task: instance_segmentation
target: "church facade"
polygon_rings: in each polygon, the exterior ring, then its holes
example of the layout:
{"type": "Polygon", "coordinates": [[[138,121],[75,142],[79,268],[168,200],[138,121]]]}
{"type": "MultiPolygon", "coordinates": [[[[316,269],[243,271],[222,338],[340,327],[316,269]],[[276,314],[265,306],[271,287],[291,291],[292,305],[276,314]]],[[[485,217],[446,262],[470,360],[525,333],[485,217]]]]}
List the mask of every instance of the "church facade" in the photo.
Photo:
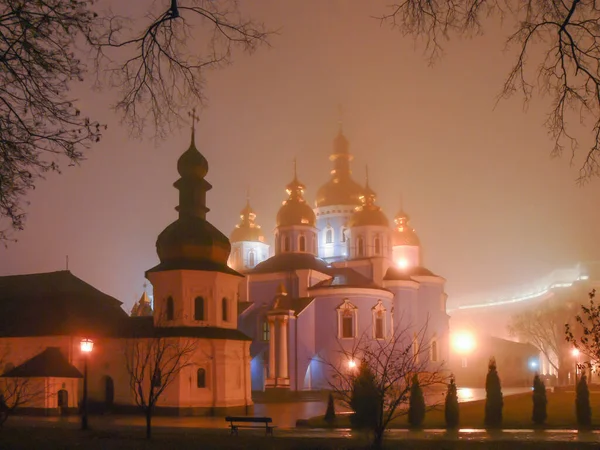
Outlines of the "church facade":
{"type": "Polygon", "coordinates": [[[265,238],[256,221],[256,215],[248,203],[241,213],[241,219],[231,235],[234,258],[229,259],[229,266],[247,276],[240,285],[240,306],[239,329],[252,338],[252,389],[256,391],[274,389],[297,391],[328,388],[328,368],[332,364],[341,365],[340,349],[350,350],[362,336],[371,339],[389,339],[398,331],[408,331],[419,338],[427,348],[428,367],[438,368],[449,358],[449,317],[446,311],[445,279],[423,267],[420,240],[410,225],[409,216],[401,209],[396,215],[392,225],[376,202],[376,195],[367,181],[364,187],[353,180],[350,168],[352,157],[348,141],[341,130],[333,142],[331,178],[317,191],[314,209],[304,198],[305,186],[299,181],[295,168],[293,179],[286,187],[287,198],[277,213],[273,253],[267,258],[265,238]]]}
{"type": "Polygon", "coordinates": [[[179,190],[178,218],[161,232],[155,244],[160,263],[146,272],[146,277],[153,284],[155,301],[153,310],[144,294],[129,317],[121,307],[121,302],[103,293],[66,271],[26,275],[0,277],[0,395],[10,408],[15,399],[11,389],[26,384],[29,390],[27,402],[18,409],[48,413],[78,412],[83,396],[84,367],[88,368],[88,402],[92,410],[105,409],[124,412],[136,411],[140,391],[144,396],[146,405],[151,392],[162,391],[155,404],[156,413],[190,415],[245,413],[252,406],[250,372],[250,339],[238,329],[237,301],[241,275],[226,264],[231,250],[229,239],[206,220],[206,193],[212,186],[205,180],[209,164],[196,147],[193,127],[191,145],[178,160],[177,167],[180,177],[173,185],[179,190]],[[84,341],[94,343],[89,355],[82,352],[84,341]],[[133,376],[141,382],[132,384],[133,376]]]}

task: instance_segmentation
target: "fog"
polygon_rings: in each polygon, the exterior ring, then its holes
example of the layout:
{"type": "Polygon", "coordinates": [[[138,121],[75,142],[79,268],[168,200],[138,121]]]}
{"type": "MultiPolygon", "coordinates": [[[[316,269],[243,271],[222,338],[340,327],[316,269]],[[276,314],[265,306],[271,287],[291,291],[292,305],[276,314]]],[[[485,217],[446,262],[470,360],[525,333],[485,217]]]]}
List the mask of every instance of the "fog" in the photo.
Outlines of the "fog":
{"type": "MultiPolygon", "coordinates": [[[[292,178],[292,160],[297,157],[298,177],[307,186],[306,197],[313,204],[316,190],[327,181],[331,167],[328,158],[337,130],[341,103],[343,130],[350,142],[355,180],[364,183],[364,167],[368,163],[371,185],[390,221],[400,207],[400,196],[422,243],[424,266],[446,278],[450,305],[465,295],[505,289],[544,275],[555,268],[596,258],[600,244],[597,238],[599,180],[582,187],[576,184],[580,159],[550,159],[552,144],[543,125],[548,107],[543,99],[524,107],[520,98],[495,103],[514,54],[503,51],[505,32],[494,24],[485,35],[472,40],[453,40],[446,48],[446,56],[431,67],[423,55],[423,47],[370,17],[385,11],[386,2],[351,2],[340,0],[255,0],[241,3],[244,12],[280,32],[253,55],[235,54],[234,64],[207,76],[206,101],[196,131],[197,146],[209,162],[208,220],[228,235],[236,224],[249,186],[257,221],[271,239],[277,210],[285,198],[285,186],[292,178]]],[[[79,167],[65,167],[62,174],[51,174],[28,195],[26,230],[13,236],[19,241],[0,249],[0,275],[63,270],[69,255],[69,270],[89,283],[124,302],[128,311],[143,291],[144,271],[156,265],[155,239],[176,216],[177,191],[171,185],[178,177],[175,161],[189,145],[190,129],[184,126],[162,142],[133,140],[109,107],[115,96],[109,91],[93,92],[88,84],[77,87],[84,111],[109,126],[104,138],[87,153],[87,160],[79,167]]],[[[146,1],[131,2],[128,7],[145,7],[146,1]]]]}

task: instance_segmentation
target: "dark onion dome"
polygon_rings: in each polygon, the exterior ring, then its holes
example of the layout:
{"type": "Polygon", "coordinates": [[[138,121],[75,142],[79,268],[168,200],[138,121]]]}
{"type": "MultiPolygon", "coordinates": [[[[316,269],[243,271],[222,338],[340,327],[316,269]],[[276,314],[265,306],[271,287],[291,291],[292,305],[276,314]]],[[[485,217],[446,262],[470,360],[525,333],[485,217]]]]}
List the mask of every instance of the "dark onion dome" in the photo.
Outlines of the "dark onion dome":
{"type": "Polygon", "coordinates": [[[362,206],[356,209],[356,210],[350,218],[348,224],[350,227],[371,226],[381,226],[388,227],[389,223],[387,218],[379,206],[375,205],[376,196],[375,192],[370,187],[368,183],[368,176],[366,184],[362,197],[361,195],[362,206]]]}
{"type": "Polygon", "coordinates": [[[420,246],[420,241],[414,229],[409,225],[410,216],[401,209],[394,219],[395,225],[392,232],[392,246],[420,246]]]}
{"type": "Polygon", "coordinates": [[[331,172],[332,178],[318,189],[316,197],[316,207],[336,205],[351,205],[358,206],[361,204],[360,197],[363,194],[361,185],[354,181],[351,176],[350,166],[353,156],[348,152],[349,144],[341,129],[334,140],[333,148],[333,152],[330,156],[330,160],[334,162],[334,168],[331,172]]]}
{"type": "Polygon", "coordinates": [[[296,270],[310,269],[318,271],[323,273],[327,273],[328,269],[327,263],[321,259],[309,253],[280,253],[256,265],[255,268],[248,272],[251,274],[258,273],[267,273],[288,272],[296,270]]]}
{"type": "Polygon", "coordinates": [[[237,224],[230,236],[230,242],[237,242],[248,241],[255,242],[264,242],[265,239],[260,226],[255,223],[256,215],[254,211],[251,207],[248,198],[247,203],[244,209],[240,213],[240,223],[237,224]]]}
{"type": "Polygon", "coordinates": [[[303,198],[303,195],[305,187],[297,178],[295,164],[294,167],[294,179],[286,186],[286,191],[289,197],[283,204],[279,210],[276,219],[276,225],[279,227],[285,226],[306,225],[311,227],[315,227],[316,221],[315,213],[303,198]]]}
{"type": "Polygon", "coordinates": [[[192,127],[191,143],[189,149],[178,159],[177,168],[181,178],[173,184],[179,191],[179,204],[176,208],[179,214],[179,218],[168,226],[159,235],[156,243],[157,253],[161,263],[148,272],[167,270],[204,270],[217,271],[238,274],[226,266],[231,250],[231,246],[227,237],[206,220],[206,214],[209,210],[206,205],[206,192],[213,187],[204,178],[208,171],[208,164],[205,157],[198,151],[195,145],[194,127],[192,127]]]}

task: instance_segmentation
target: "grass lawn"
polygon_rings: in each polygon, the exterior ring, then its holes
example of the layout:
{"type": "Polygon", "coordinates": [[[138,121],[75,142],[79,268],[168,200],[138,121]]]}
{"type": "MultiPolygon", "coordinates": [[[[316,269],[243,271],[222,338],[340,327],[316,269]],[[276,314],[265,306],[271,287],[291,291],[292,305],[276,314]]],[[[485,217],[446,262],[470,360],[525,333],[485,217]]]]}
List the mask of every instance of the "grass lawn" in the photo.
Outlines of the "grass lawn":
{"type": "MultiPolygon", "coordinates": [[[[548,400],[546,428],[563,429],[569,429],[576,428],[575,405],[575,392],[564,392],[552,393],[548,392],[547,396],[548,400]]],[[[531,419],[532,409],[532,393],[521,394],[504,397],[503,420],[503,428],[508,429],[530,429],[534,427],[531,419]]],[[[485,400],[459,404],[460,412],[460,428],[483,428],[485,400]]],[[[430,411],[426,415],[423,428],[445,428],[444,411],[443,404],[430,411]]],[[[600,393],[590,393],[590,400],[592,411],[592,422],[594,427],[600,428],[600,393]]],[[[308,420],[309,427],[322,427],[326,425],[322,415],[308,420]]],[[[408,428],[406,414],[393,422],[391,428],[408,428]]],[[[349,421],[347,417],[339,416],[337,426],[342,427],[349,427],[349,421]]]]}

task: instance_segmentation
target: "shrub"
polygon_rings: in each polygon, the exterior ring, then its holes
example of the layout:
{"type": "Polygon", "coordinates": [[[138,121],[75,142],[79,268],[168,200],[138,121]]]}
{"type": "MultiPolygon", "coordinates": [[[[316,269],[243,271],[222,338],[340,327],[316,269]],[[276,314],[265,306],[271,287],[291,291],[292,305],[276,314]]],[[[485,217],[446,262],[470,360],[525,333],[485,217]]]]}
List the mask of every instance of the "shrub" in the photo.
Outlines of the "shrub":
{"type": "Polygon", "coordinates": [[[546,389],[544,384],[538,374],[535,374],[533,381],[533,404],[532,421],[537,425],[543,425],[547,418],[547,404],[546,389]]]}
{"type": "Polygon", "coordinates": [[[485,412],[484,423],[486,427],[493,428],[497,428],[501,427],[502,423],[503,395],[502,395],[500,379],[497,370],[495,358],[491,357],[489,362],[488,369],[488,373],[486,379],[486,393],[485,412]]]}
{"type": "Polygon", "coordinates": [[[375,380],[375,376],[367,364],[363,362],[360,366],[358,375],[352,381],[352,392],[350,402],[350,406],[354,413],[351,417],[351,423],[353,428],[360,429],[374,429],[378,423],[382,404],[375,380]]]}
{"type": "Polygon", "coordinates": [[[459,407],[458,402],[457,389],[454,378],[455,377],[451,376],[449,384],[445,401],[445,417],[446,425],[448,429],[453,429],[458,428],[459,424],[459,407]]]}
{"type": "Polygon", "coordinates": [[[324,419],[327,424],[332,425],[335,421],[336,417],[335,412],[334,401],[332,393],[330,391],[328,398],[327,408],[326,411],[324,419]]]}
{"type": "Polygon", "coordinates": [[[418,376],[416,373],[412,379],[410,390],[408,417],[408,421],[411,427],[420,427],[424,420],[426,408],[423,393],[419,383],[418,376]]]}
{"type": "Polygon", "coordinates": [[[582,427],[587,427],[591,426],[591,410],[589,398],[589,391],[586,376],[587,375],[583,374],[577,384],[576,391],[576,416],[578,425],[582,427]]]}

